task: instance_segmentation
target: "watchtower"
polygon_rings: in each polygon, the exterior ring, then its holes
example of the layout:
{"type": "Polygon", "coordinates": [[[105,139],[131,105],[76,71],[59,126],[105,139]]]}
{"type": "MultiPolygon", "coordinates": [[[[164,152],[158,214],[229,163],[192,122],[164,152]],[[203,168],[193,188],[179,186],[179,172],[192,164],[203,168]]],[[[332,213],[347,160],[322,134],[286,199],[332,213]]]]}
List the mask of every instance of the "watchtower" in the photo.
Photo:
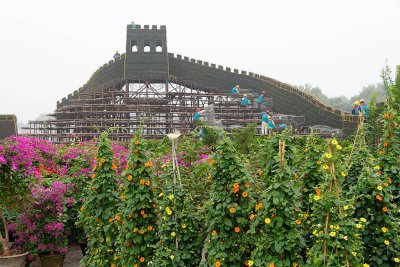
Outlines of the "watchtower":
{"type": "Polygon", "coordinates": [[[143,26],[132,23],[127,25],[126,53],[125,74],[125,78],[129,79],[154,80],[167,80],[169,72],[168,63],[167,37],[166,32],[166,26],[148,25],[143,26]]]}

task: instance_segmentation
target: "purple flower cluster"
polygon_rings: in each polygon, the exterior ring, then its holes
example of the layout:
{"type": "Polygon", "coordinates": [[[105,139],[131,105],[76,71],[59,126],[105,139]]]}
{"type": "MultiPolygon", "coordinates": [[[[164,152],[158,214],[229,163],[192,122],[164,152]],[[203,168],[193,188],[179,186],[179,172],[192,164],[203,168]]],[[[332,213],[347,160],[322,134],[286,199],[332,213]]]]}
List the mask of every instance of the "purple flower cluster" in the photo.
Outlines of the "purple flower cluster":
{"type": "Polygon", "coordinates": [[[70,184],[63,184],[59,181],[55,181],[48,188],[42,185],[38,185],[31,188],[31,193],[32,201],[27,203],[24,207],[24,211],[20,214],[16,223],[9,225],[16,238],[15,243],[21,246],[35,254],[46,251],[53,251],[62,252],[66,251],[67,245],[64,220],[65,220],[65,205],[74,201],[66,196],[72,185],[70,184]]]}
{"type": "Polygon", "coordinates": [[[40,178],[40,172],[37,166],[44,165],[53,168],[57,167],[55,158],[57,158],[58,154],[57,146],[50,142],[22,136],[15,136],[6,138],[0,150],[0,165],[7,163],[11,165],[11,170],[19,172],[25,176],[35,176],[40,178]]]}
{"type": "Polygon", "coordinates": [[[120,175],[128,160],[129,150],[123,146],[122,146],[117,142],[112,142],[112,148],[114,156],[114,161],[117,166],[120,166],[117,171],[117,175],[120,175]]]}
{"type": "MultiPolygon", "coordinates": [[[[200,164],[205,163],[209,158],[209,154],[211,154],[212,153],[210,147],[206,146],[205,146],[201,148],[203,149],[193,151],[192,153],[188,153],[187,151],[182,151],[177,155],[178,165],[181,167],[189,167],[194,163],[196,162],[200,164]]],[[[171,155],[172,154],[165,154],[161,161],[162,164],[166,164],[172,160],[171,155]]]]}
{"type": "Polygon", "coordinates": [[[0,145],[0,165],[5,164],[7,162],[4,156],[5,156],[5,152],[4,148],[0,145]]]}

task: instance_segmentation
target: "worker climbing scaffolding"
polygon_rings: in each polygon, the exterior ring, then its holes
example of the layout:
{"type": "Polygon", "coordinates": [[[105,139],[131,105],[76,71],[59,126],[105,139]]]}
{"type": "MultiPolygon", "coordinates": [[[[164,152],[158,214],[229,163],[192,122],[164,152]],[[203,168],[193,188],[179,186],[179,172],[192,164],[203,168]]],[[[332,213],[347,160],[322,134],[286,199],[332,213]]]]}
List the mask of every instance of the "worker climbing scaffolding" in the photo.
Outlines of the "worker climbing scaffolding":
{"type": "Polygon", "coordinates": [[[117,49],[113,57],[115,61],[116,60],[117,60],[121,58],[121,56],[118,51],[117,49]]]}
{"type": "Polygon", "coordinates": [[[197,126],[197,123],[200,119],[201,115],[199,115],[205,112],[205,110],[201,110],[198,106],[196,109],[196,111],[193,117],[193,128],[194,130],[197,126]]]}
{"type": "Polygon", "coordinates": [[[258,108],[259,112],[261,109],[261,105],[263,104],[265,95],[265,91],[262,91],[262,92],[258,98],[257,100],[258,108]]]}
{"type": "Polygon", "coordinates": [[[358,108],[360,104],[360,103],[359,101],[355,101],[353,106],[352,109],[352,115],[358,115],[358,108]]]}
{"type": "Polygon", "coordinates": [[[369,118],[369,108],[367,104],[365,104],[365,100],[363,99],[359,100],[360,104],[358,107],[358,115],[363,117],[364,121],[364,123],[366,123],[368,118],[369,118]]]}
{"type": "Polygon", "coordinates": [[[239,92],[240,87],[241,86],[237,85],[235,86],[231,89],[231,93],[234,94],[240,94],[240,90],[239,92]]]}
{"type": "Polygon", "coordinates": [[[268,109],[262,116],[261,121],[261,134],[263,135],[267,135],[268,133],[267,124],[268,126],[268,116],[269,118],[268,111],[269,113],[268,109]]]}
{"type": "Polygon", "coordinates": [[[242,108],[243,107],[248,107],[249,105],[249,99],[247,98],[247,94],[244,94],[240,104],[242,108]]]}

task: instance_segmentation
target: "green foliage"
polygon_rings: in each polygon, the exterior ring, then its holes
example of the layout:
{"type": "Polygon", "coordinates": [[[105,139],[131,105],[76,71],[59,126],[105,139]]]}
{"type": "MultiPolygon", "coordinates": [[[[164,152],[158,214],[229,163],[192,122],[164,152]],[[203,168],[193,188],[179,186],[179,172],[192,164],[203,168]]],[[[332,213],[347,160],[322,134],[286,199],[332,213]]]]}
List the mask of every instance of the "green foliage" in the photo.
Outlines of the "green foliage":
{"type": "Polygon", "coordinates": [[[207,252],[207,259],[203,262],[201,266],[242,266],[250,255],[251,247],[251,240],[250,236],[246,234],[249,229],[249,216],[252,205],[252,193],[251,186],[244,170],[244,167],[237,155],[230,140],[225,138],[218,144],[214,158],[215,162],[215,169],[212,175],[212,185],[210,193],[210,200],[206,205],[208,214],[206,219],[207,237],[205,248],[207,252]]]}
{"type": "Polygon", "coordinates": [[[200,137],[206,145],[210,146],[214,146],[220,138],[222,136],[223,132],[222,130],[216,127],[208,126],[205,122],[199,121],[198,123],[198,127],[200,130],[200,137]]]}
{"type": "Polygon", "coordinates": [[[115,260],[119,248],[117,240],[118,234],[118,225],[120,222],[118,213],[119,203],[118,188],[117,179],[115,173],[115,165],[113,159],[113,155],[107,133],[102,133],[101,136],[96,161],[96,167],[90,187],[85,204],[81,207],[79,216],[78,225],[83,226],[88,242],[87,255],[83,258],[82,262],[84,266],[111,266],[115,260]]]}
{"type": "Polygon", "coordinates": [[[293,167],[287,164],[287,160],[293,158],[295,150],[293,139],[284,134],[273,136],[270,140],[275,143],[279,143],[277,150],[267,149],[271,155],[268,159],[268,163],[263,165],[271,169],[264,172],[268,174],[267,187],[261,194],[261,200],[255,205],[254,212],[250,217],[252,224],[249,233],[253,234],[256,238],[251,258],[255,266],[268,266],[271,264],[276,264],[276,266],[290,266],[303,263],[301,252],[306,245],[305,241],[302,235],[304,230],[303,221],[306,217],[301,208],[301,183],[298,182],[298,175],[293,167]]]}
{"type": "Polygon", "coordinates": [[[248,154],[250,150],[250,145],[252,144],[255,137],[256,131],[256,124],[254,123],[249,123],[245,128],[241,128],[235,129],[232,133],[232,139],[238,150],[240,152],[243,154],[248,154]]]}
{"type": "Polygon", "coordinates": [[[199,266],[204,238],[202,234],[202,217],[198,215],[198,211],[191,195],[180,186],[173,182],[173,175],[172,166],[166,166],[169,168],[161,178],[162,179],[163,191],[160,195],[160,199],[158,203],[160,210],[160,217],[158,221],[158,229],[160,236],[160,241],[157,245],[155,261],[155,266],[199,266]]]}
{"type": "Polygon", "coordinates": [[[322,264],[330,266],[359,266],[362,262],[362,241],[359,233],[366,224],[365,218],[358,218],[353,216],[354,209],[351,204],[353,200],[342,193],[342,189],[343,181],[347,175],[346,170],[346,166],[343,162],[342,147],[336,139],[328,140],[328,151],[322,155],[320,173],[321,177],[320,182],[314,193],[309,195],[313,202],[311,209],[310,219],[308,223],[313,235],[313,244],[308,255],[307,266],[321,266],[322,264]]]}
{"type": "Polygon", "coordinates": [[[155,198],[153,193],[154,177],[152,162],[148,159],[146,154],[147,148],[145,141],[139,138],[139,135],[135,135],[135,138],[131,140],[130,147],[130,153],[127,166],[122,176],[123,180],[121,186],[120,198],[122,203],[119,214],[120,218],[116,220],[118,225],[119,234],[118,241],[120,253],[115,262],[116,266],[146,266],[153,259],[154,253],[154,246],[158,240],[156,228],[156,223],[157,219],[155,198]]]}
{"type": "Polygon", "coordinates": [[[310,83],[303,86],[299,86],[298,88],[303,91],[311,94],[315,96],[319,100],[324,103],[338,109],[346,112],[350,112],[354,102],[363,99],[367,102],[371,101],[371,97],[374,93],[376,96],[376,101],[384,101],[387,97],[384,84],[380,83],[375,85],[373,84],[364,87],[360,93],[350,98],[343,96],[330,98],[321,92],[323,91],[318,87],[313,87],[310,83]]]}

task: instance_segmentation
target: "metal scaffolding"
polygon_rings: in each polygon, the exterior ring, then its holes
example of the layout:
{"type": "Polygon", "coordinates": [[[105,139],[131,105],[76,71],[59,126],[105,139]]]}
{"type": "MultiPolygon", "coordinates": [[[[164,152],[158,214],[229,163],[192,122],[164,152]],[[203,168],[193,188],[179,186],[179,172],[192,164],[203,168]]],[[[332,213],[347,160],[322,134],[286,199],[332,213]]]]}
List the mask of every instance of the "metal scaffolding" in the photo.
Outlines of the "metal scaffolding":
{"type": "MultiPolygon", "coordinates": [[[[219,125],[229,132],[234,128],[246,126],[248,123],[260,121],[262,113],[257,106],[255,96],[250,99],[251,105],[245,108],[240,106],[241,95],[214,93],[212,88],[202,88],[193,83],[176,82],[173,78],[167,81],[152,80],[156,82],[138,81],[127,81],[116,83],[109,88],[93,92],[83,92],[61,105],[50,115],[52,119],[46,120],[29,121],[29,135],[57,143],[67,143],[75,141],[88,141],[98,136],[101,132],[113,127],[114,129],[110,134],[111,139],[120,141],[129,140],[136,130],[140,130],[143,135],[152,138],[162,138],[167,134],[178,130],[184,135],[193,129],[193,115],[197,107],[207,110],[202,118],[212,125],[219,125]]],[[[304,123],[304,117],[278,114],[273,114],[276,123],[284,122],[288,125],[298,127],[304,123]]],[[[272,103],[270,99],[269,104],[272,112],[272,103]]]]}

